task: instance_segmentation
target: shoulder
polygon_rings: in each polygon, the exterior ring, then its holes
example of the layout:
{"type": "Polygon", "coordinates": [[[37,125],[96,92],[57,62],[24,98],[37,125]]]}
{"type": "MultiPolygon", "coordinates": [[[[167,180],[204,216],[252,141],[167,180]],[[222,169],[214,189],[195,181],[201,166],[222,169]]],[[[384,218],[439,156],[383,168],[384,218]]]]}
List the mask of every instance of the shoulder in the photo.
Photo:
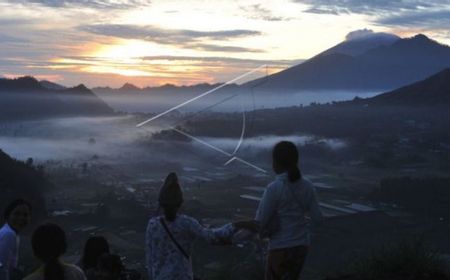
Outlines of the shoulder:
{"type": "Polygon", "coordinates": [[[149,219],[148,223],[148,227],[150,227],[155,226],[155,225],[160,223],[160,220],[161,216],[155,216],[157,217],[153,217],[149,219]]]}
{"type": "Polygon", "coordinates": [[[177,222],[179,222],[181,224],[197,224],[199,223],[198,220],[190,216],[182,214],[177,217],[177,222]]]}
{"type": "Polygon", "coordinates": [[[30,274],[24,278],[22,279],[25,280],[38,280],[43,279],[43,272],[42,268],[39,268],[39,269],[30,274]]]}
{"type": "Polygon", "coordinates": [[[0,242],[3,241],[14,241],[16,238],[16,234],[6,223],[0,230],[0,242]]]}
{"type": "Polygon", "coordinates": [[[279,190],[284,184],[283,180],[276,178],[276,179],[267,185],[265,193],[273,193],[279,191],[279,190]]]}
{"type": "Polygon", "coordinates": [[[70,264],[63,264],[64,268],[68,275],[71,275],[67,278],[72,279],[85,279],[85,275],[83,271],[78,266],[70,264]]]}
{"type": "Polygon", "coordinates": [[[303,177],[300,182],[303,188],[305,188],[307,190],[314,190],[314,186],[312,182],[308,179],[303,177]]]}

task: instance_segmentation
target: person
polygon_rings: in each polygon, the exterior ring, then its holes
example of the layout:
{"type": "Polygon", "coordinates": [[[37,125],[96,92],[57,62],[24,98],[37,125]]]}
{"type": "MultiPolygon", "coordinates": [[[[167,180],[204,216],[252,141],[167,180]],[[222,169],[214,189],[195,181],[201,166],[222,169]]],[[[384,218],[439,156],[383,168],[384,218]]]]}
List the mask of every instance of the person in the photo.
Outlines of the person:
{"type": "Polygon", "coordinates": [[[100,236],[93,236],[89,237],[85,244],[83,254],[78,264],[78,265],[86,274],[88,270],[96,268],[98,259],[102,255],[110,252],[108,241],[104,237],[100,236]]]}
{"type": "Polygon", "coordinates": [[[259,204],[255,219],[259,222],[260,228],[262,233],[269,237],[268,253],[265,276],[266,280],[281,279],[297,280],[300,276],[310,243],[310,224],[307,213],[314,222],[320,223],[323,218],[317,199],[314,187],[311,183],[303,177],[298,167],[298,158],[299,156],[297,148],[293,142],[283,141],[276,144],[272,153],[272,163],[274,172],[277,174],[275,180],[268,185],[259,204]]]}
{"type": "Polygon", "coordinates": [[[20,240],[19,233],[30,223],[32,207],[30,203],[22,199],[15,200],[6,207],[4,213],[5,224],[0,228],[0,280],[20,279],[21,272],[17,270],[18,260],[18,255],[20,240]]]}
{"type": "Polygon", "coordinates": [[[82,270],[76,266],[61,262],[60,258],[66,251],[67,247],[66,236],[64,230],[56,224],[48,223],[39,226],[33,233],[31,239],[32,247],[35,257],[41,261],[43,265],[37,270],[23,279],[25,280],[87,280],[82,270]]]}
{"type": "Polygon", "coordinates": [[[119,280],[123,279],[122,274],[124,270],[124,267],[121,260],[119,256],[107,253],[105,253],[100,256],[97,259],[95,268],[89,270],[87,274],[87,280],[119,280]]]}
{"type": "Polygon", "coordinates": [[[254,221],[244,221],[226,224],[222,227],[212,229],[204,227],[195,219],[189,216],[177,214],[183,202],[183,193],[178,182],[178,179],[175,173],[170,173],[167,177],[159,193],[159,204],[163,211],[163,215],[151,218],[148,223],[146,234],[146,259],[149,280],[189,280],[194,279],[191,260],[191,247],[194,241],[199,238],[204,240],[212,244],[226,245],[231,243],[232,236],[237,230],[245,228],[254,230],[257,225],[254,221]]]}

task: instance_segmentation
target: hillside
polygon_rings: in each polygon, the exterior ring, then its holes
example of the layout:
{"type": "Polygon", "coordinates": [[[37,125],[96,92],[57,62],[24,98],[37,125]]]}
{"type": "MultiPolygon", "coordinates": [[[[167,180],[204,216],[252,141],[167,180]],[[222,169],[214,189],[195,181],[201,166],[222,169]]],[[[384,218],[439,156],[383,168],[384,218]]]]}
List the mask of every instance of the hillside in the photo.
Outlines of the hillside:
{"type": "Polygon", "coordinates": [[[366,100],[369,104],[378,105],[412,106],[433,106],[450,105],[450,68],[448,68],[422,81],[409,85],[400,88],[377,96],[366,100]]]}
{"type": "Polygon", "coordinates": [[[29,200],[33,206],[33,218],[46,216],[45,202],[43,196],[43,192],[52,185],[45,177],[43,172],[38,168],[34,167],[31,159],[25,163],[14,159],[0,149],[0,191],[2,194],[0,197],[0,204],[2,208],[13,200],[19,198],[23,198],[29,200]]]}

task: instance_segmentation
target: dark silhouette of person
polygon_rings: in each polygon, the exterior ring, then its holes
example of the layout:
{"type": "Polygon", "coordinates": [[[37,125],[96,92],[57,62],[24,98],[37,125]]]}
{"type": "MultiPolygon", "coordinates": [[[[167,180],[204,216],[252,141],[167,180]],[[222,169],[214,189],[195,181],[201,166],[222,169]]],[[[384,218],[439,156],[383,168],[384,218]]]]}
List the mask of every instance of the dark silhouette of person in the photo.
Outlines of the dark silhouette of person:
{"type": "Polygon", "coordinates": [[[86,273],[89,269],[93,269],[97,267],[97,264],[99,257],[106,253],[110,253],[110,249],[108,241],[104,237],[100,236],[93,236],[89,237],[85,244],[82,256],[79,262],[78,261],[78,266],[86,273]]]}
{"type": "Polygon", "coordinates": [[[168,279],[185,280],[189,280],[193,279],[193,273],[190,253],[193,242],[197,239],[201,239],[209,243],[222,245],[231,244],[231,239],[236,231],[243,228],[255,229],[256,225],[255,221],[245,221],[226,224],[222,227],[218,228],[208,228],[203,226],[195,219],[189,216],[178,214],[180,208],[183,202],[183,193],[179,184],[178,179],[175,173],[170,173],[167,177],[159,193],[159,204],[163,211],[163,215],[151,218],[149,221],[146,232],[146,250],[148,275],[150,280],[163,280],[168,279]]]}
{"type": "Polygon", "coordinates": [[[318,204],[314,187],[310,182],[303,177],[298,167],[298,162],[299,156],[297,148],[293,142],[283,141],[276,144],[272,151],[273,165],[273,170],[277,174],[275,180],[268,185],[261,200],[257,210],[256,219],[260,224],[262,234],[269,238],[269,248],[266,266],[266,274],[265,278],[268,280],[277,279],[297,280],[300,276],[305,259],[307,255],[310,243],[310,224],[308,216],[315,222],[320,222],[323,218],[321,211],[318,204]]]}
{"type": "Polygon", "coordinates": [[[30,203],[22,199],[16,199],[5,208],[4,213],[5,224],[0,229],[0,280],[6,280],[21,279],[22,272],[17,270],[20,240],[19,233],[30,223],[31,217],[32,207],[30,203]]]}
{"type": "Polygon", "coordinates": [[[42,262],[42,266],[33,273],[27,276],[24,280],[85,280],[86,278],[83,272],[79,267],[61,262],[60,257],[66,252],[67,246],[65,231],[58,225],[50,223],[45,224],[41,225],[33,232],[31,239],[32,247],[35,257],[42,262]]]}
{"type": "Polygon", "coordinates": [[[123,279],[122,274],[124,267],[121,260],[119,256],[107,253],[105,253],[97,258],[97,263],[95,269],[90,269],[87,275],[87,280],[118,280],[123,279]]]}

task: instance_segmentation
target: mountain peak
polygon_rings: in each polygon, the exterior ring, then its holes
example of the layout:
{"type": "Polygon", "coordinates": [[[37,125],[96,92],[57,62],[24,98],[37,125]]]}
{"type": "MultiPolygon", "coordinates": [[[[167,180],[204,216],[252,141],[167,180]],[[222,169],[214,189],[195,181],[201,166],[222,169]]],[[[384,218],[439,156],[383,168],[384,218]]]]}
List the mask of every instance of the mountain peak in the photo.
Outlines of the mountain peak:
{"type": "Polygon", "coordinates": [[[141,89],[133,84],[126,82],[128,83],[126,83],[119,89],[122,90],[139,90],[141,89]]]}
{"type": "Polygon", "coordinates": [[[418,34],[412,37],[412,39],[416,40],[431,41],[433,41],[425,35],[421,33],[418,34]]]}
{"type": "Polygon", "coordinates": [[[0,80],[0,90],[4,90],[21,91],[25,90],[30,91],[42,90],[43,88],[44,87],[40,84],[38,80],[31,76],[22,76],[24,77],[20,77],[12,79],[5,78],[0,80]]]}
{"type": "Polygon", "coordinates": [[[73,90],[84,91],[89,91],[89,90],[84,84],[80,84],[72,88],[73,90]]]}
{"type": "Polygon", "coordinates": [[[347,34],[344,41],[325,51],[319,54],[318,56],[331,55],[329,54],[338,53],[343,54],[355,57],[364,53],[370,50],[375,49],[379,47],[392,45],[392,44],[401,39],[401,38],[394,34],[387,33],[381,32],[375,32],[371,30],[367,29],[362,29],[353,31],[347,34]]]}

